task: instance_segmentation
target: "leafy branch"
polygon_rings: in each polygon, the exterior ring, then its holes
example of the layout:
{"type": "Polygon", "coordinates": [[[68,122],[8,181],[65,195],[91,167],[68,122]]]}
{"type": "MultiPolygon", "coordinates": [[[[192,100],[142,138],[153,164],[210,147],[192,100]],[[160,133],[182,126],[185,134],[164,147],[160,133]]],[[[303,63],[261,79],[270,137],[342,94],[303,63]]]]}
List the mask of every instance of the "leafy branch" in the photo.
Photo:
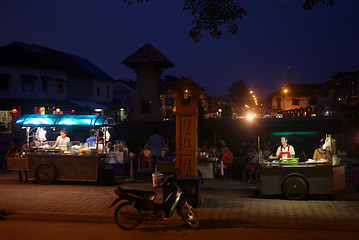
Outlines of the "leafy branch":
{"type": "MultiPolygon", "coordinates": [[[[210,35],[216,38],[220,38],[223,34],[221,28],[226,28],[228,33],[234,35],[239,31],[238,20],[242,20],[247,14],[246,10],[239,4],[240,0],[184,0],[183,11],[188,11],[193,17],[193,21],[192,19],[193,26],[188,35],[193,39],[195,43],[199,43],[202,36],[202,31],[209,31],[210,35]]],[[[330,7],[334,5],[334,0],[305,0],[301,7],[305,10],[312,10],[314,6],[321,4],[330,7]]],[[[132,5],[135,3],[141,4],[140,3],[148,2],[151,0],[123,0],[125,4],[132,5]]],[[[280,6],[277,1],[273,0],[276,4],[280,6]]]]}

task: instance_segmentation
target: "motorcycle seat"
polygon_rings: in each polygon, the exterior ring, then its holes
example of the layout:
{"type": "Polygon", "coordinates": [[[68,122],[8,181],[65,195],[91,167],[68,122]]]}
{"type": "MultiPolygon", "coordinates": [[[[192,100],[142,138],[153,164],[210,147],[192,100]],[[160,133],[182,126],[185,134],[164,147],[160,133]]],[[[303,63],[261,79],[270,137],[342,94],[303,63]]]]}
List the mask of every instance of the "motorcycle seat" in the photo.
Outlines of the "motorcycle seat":
{"type": "Polygon", "coordinates": [[[125,189],[121,188],[121,189],[123,192],[128,193],[142,197],[148,199],[152,201],[156,198],[157,195],[156,192],[152,191],[146,191],[134,189],[125,189]]]}

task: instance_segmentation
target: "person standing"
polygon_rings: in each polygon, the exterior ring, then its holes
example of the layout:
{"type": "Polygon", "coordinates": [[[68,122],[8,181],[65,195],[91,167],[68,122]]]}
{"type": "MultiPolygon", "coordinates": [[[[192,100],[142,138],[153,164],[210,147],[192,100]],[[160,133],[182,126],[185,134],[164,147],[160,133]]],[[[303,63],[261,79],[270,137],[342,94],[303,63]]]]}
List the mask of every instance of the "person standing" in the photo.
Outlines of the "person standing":
{"type": "Polygon", "coordinates": [[[151,154],[152,160],[151,164],[153,169],[156,170],[156,166],[161,159],[162,157],[162,147],[165,146],[165,141],[163,137],[159,134],[159,129],[155,127],[153,135],[151,135],[146,145],[151,147],[151,154]]]}
{"type": "Polygon", "coordinates": [[[95,130],[91,130],[90,133],[90,138],[89,136],[86,140],[86,144],[87,142],[88,146],[95,145],[94,143],[98,142],[97,141],[96,132],[95,130]]]}
{"type": "Polygon", "coordinates": [[[269,159],[275,159],[290,158],[294,158],[295,156],[295,152],[294,147],[288,144],[288,140],[287,136],[282,136],[281,139],[281,143],[282,145],[278,147],[276,154],[276,156],[270,156],[269,159]]]}
{"type": "MultiPolygon", "coordinates": [[[[5,156],[5,160],[7,163],[7,158],[12,157],[20,157],[21,153],[21,149],[20,151],[18,143],[16,139],[12,139],[10,142],[10,147],[5,156]]],[[[23,180],[22,175],[22,171],[18,171],[19,179],[19,181],[21,181],[23,180]]],[[[24,171],[25,180],[26,182],[28,181],[27,177],[27,173],[28,172],[24,171]]]]}
{"type": "Polygon", "coordinates": [[[55,143],[53,147],[54,148],[58,147],[59,149],[59,146],[66,146],[66,150],[70,142],[70,138],[68,136],[67,138],[67,133],[66,129],[62,129],[60,132],[60,136],[58,136],[55,143]]]}

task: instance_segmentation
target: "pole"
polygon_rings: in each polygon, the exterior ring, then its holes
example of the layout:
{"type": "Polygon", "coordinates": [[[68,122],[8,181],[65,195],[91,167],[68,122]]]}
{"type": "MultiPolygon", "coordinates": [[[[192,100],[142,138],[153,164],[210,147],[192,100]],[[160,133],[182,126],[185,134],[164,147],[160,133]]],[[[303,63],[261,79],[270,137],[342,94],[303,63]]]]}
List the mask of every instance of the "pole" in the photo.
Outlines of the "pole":
{"type": "Polygon", "coordinates": [[[215,114],[215,78],[213,78],[213,95],[212,99],[213,107],[213,116],[212,114],[213,118],[215,114]]]}

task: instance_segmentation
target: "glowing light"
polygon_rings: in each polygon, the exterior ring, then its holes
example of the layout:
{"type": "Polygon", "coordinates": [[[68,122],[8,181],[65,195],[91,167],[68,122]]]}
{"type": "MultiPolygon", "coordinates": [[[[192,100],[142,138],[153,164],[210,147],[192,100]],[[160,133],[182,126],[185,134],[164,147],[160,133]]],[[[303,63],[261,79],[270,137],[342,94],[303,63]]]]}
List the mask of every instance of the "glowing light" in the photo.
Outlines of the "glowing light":
{"type": "Polygon", "coordinates": [[[252,114],[248,114],[247,117],[247,119],[252,120],[255,116],[252,114]]]}
{"type": "Polygon", "coordinates": [[[62,110],[59,108],[57,108],[55,109],[56,113],[58,113],[62,110]]]}
{"type": "Polygon", "coordinates": [[[75,113],[76,112],[73,108],[71,111],[71,113],[75,113]]]}
{"type": "Polygon", "coordinates": [[[39,111],[41,112],[45,112],[45,107],[40,107],[39,111]]]}
{"type": "Polygon", "coordinates": [[[17,108],[14,108],[10,111],[14,114],[18,113],[18,112],[17,108]]]}
{"type": "Polygon", "coordinates": [[[284,89],[283,92],[286,93],[288,92],[288,89],[284,89]]]}

